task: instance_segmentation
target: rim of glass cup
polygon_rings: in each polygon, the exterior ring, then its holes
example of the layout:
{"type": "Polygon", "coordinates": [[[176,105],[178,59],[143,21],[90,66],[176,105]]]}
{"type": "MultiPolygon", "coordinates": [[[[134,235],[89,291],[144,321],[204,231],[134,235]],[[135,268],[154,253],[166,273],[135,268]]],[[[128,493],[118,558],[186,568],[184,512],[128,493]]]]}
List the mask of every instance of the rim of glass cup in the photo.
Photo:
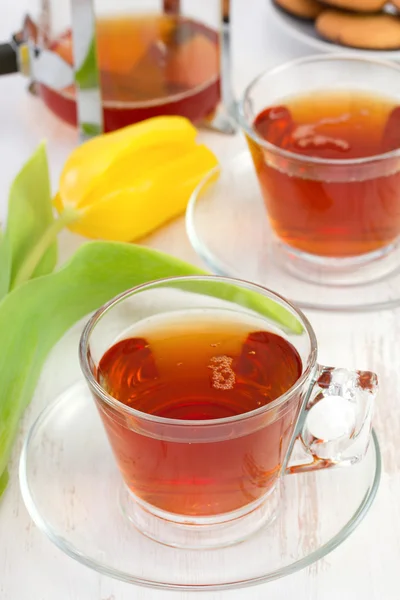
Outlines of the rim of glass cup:
{"type": "Polygon", "coordinates": [[[264,413],[274,410],[286,401],[303,386],[316,367],[317,361],[317,341],[313,328],[305,315],[296,307],[280,295],[262,286],[239,279],[219,276],[205,276],[185,276],[164,278],[136,286],[118,295],[98,309],[87,322],[82,333],[79,345],[79,355],[82,372],[93,393],[108,405],[121,413],[148,421],[165,425],[207,427],[218,426],[222,424],[245,420],[264,413]],[[310,349],[307,361],[303,372],[295,384],[282,395],[269,404],[249,412],[229,417],[207,420],[191,420],[167,418],[148,414],[127,406],[116,399],[105,391],[93,375],[88,358],[90,354],[90,341],[92,333],[96,326],[105,315],[121,302],[130,297],[149,289],[155,289],[167,284],[192,281],[213,281],[230,285],[236,285],[262,295],[280,303],[287,309],[295,314],[303,326],[310,342],[310,349]]]}
{"type": "Polygon", "coordinates": [[[377,161],[381,161],[400,156],[400,149],[393,150],[389,152],[374,155],[366,157],[349,159],[326,159],[319,157],[312,157],[303,155],[283,149],[267,141],[256,133],[252,125],[245,116],[245,107],[250,95],[256,86],[264,79],[291,69],[295,67],[309,63],[319,63],[341,61],[348,63],[352,62],[368,64],[372,64],[378,67],[384,67],[390,69],[395,72],[400,76],[400,65],[386,60],[365,57],[343,53],[329,54],[331,55],[316,54],[311,55],[286,62],[271,69],[265,70],[252,80],[245,89],[238,104],[237,115],[239,124],[246,134],[259,145],[268,150],[282,157],[289,159],[293,159],[310,164],[339,166],[362,165],[377,161]]]}

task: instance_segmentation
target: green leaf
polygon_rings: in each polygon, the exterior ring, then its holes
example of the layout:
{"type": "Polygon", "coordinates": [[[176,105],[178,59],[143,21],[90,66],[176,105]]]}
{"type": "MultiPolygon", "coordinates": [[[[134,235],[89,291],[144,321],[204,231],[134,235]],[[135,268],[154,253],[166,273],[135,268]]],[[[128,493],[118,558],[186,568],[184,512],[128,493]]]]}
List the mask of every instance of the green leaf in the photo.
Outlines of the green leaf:
{"type": "Polygon", "coordinates": [[[4,235],[0,228],[0,301],[8,292],[10,287],[11,269],[11,258],[11,249],[8,237],[4,235]]]}
{"type": "Polygon", "coordinates": [[[48,228],[44,231],[42,236],[33,247],[18,271],[15,276],[13,283],[13,288],[17,287],[26,281],[32,278],[39,264],[46,252],[53,244],[57,242],[57,234],[68,225],[79,218],[80,213],[74,209],[67,207],[60,215],[58,219],[54,220],[48,228]]]}
{"type": "MultiPolygon", "coordinates": [[[[74,323],[119,293],[144,282],[172,276],[204,274],[202,270],[165,254],[136,245],[113,242],[89,242],[81,247],[64,267],[52,274],[25,282],[5,297],[0,304],[0,338],[5,351],[0,354],[0,378],[1,384],[0,407],[0,474],[5,471],[18,429],[20,419],[33,394],[42,367],[47,355],[53,346],[74,323]]],[[[282,323],[296,332],[302,332],[301,325],[294,316],[278,304],[253,292],[242,290],[232,284],[230,291],[222,282],[209,282],[206,294],[234,300],[282,323]]]]}
{"type": "Polygon", "coordinates": [[[9,474],[7,469],[6,468],[0,476],[0,496],[2,495],[6,488],[8,484],[9,478],[9,474]]]}
{"type": "Polygon", "coordinates": [[[101,128],[98,124],[94,123],[85,122],[81,124],[81,130],[85,135],[89,137],[93,137],[101,134],[102,132],[101,128]]]}
{"type": "Polygon", "coordinates": [[[75,74],[75,80],[81,89],[91,89],[99,86],[99,78],[97,62],[95,35],[91,41],[85,58],[82,64],[75,74]]]}
{"type": "MultiPolygon", "coordinates": [[[[23,266],[24,262],[29,259],[30,253],[40,240],[44,233],[54,220],[52,208],[50,186],[45,145],[41,144],[37,150],[23,167],[15,179],[10,190],[7,226],[5,236],[8,240],[12,258],[12,263],[10,283],[12,288],[20,270],[23,266]]],[[[39,261],[34,271],[30,276],[34,277],[50,273],[55,267],[57,259],[57,245],[55,240],[47,249],[39,261]]]]}

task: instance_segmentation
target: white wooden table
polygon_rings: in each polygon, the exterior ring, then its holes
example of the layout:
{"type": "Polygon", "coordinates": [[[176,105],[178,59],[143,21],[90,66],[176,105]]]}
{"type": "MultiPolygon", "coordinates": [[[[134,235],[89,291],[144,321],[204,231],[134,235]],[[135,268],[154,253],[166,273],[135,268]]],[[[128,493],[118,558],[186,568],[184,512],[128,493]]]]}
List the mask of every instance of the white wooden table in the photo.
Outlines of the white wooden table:
{"type": "MultiPolygon", "coordinates": [[[[229,592],[229,598],[242,600],[249,598],[271,600],[398,600],[400,596],[400,449],[400,310],[372,314],[339,316],[319,313],[308,313],[319,338],[320,360],[326,364],[375,370],[381,378],[381,391],[375,423],[383,453],[384,473],[378,497],[370,513],[355,533],[329,556],[305,570],[285,579],[247,590],[229,592]]],[[[191,594],[154,591],[134,587],[98,575],[64,555],[38,531],[27,514],[19,491],[17,467],[21,443],[28,428],[43,406],[79,378],[77,347],[80,331],[77,325],[53,350],[44,369],[32,403],[26,414],[11,466],[11,483],[0,505],[0,600],[115,600],[167,598],[181,600],[191,594]]],[[[8,188],[12,178],[24,161],[43,138],[47,139],[54,185],[64,159],[76,142],[75,131],[56,120],[39,101],[26,93],[26,81],[16,75],[0,78],[0,217],[5,217],[8,188]]],[[[293,42],[271,25],[266,0],[236,0],[237,15],[234,36],[237,71],[236,85],[240,88],[263,68],[311,52],[308,48],[293,42]]],[[[200,263],[186,239],[182,219],[158,232],[149,240],[149,244],[195,263],[200,263]]],[[[29,0],[9,0],[1,6],[0,40],[7,39],[18,27],[29,0]]],[[[211,134],[201,134],[222,159],[245,145],[240,135],[233,139],[211,134]]],[[[61,244],[61,258],[69,256],[79,242],[73,236],[64,234],[61,244]]],[[[222,600],[223,593],[207,593],[207,598],[222,600]]]]}

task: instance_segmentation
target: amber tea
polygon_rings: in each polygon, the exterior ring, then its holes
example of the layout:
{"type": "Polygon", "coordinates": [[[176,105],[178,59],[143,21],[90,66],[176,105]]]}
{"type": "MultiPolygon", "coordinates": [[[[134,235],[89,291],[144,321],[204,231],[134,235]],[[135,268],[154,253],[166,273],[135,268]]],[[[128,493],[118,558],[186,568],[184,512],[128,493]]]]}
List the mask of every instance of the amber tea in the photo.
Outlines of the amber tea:
{"type": "Polygon", "coordinates": [[[279,238],[290,247],[314,255],[329,257],[353,257],[369,253],[391,245],[400,235],[400,167],[389,174],[359,178],[350,162],[347,171],[343,169],[341,177],[334,176],[335,162],[377,156],[400,148],[400,108],[395,101],[387,97],[348,90],[339,92],[328,91],[292,97],[280,105],[266,108],[254,120],[253,127],[258,135],[275,146],[304,158],[304,168],[297,168],[295,174],[291,172],[291,159],[282,155],[272,166],[267,148],[263,148],[253,140],[249,140],[271,225],[279,238]],[[325,176],[321,177],[321,164],[307,165],[307,157],[323,159],[325,176]]]}
{"type": "MultiPolygon", "coordinates": [[[[120,17],[99,19],[96,25],[96,38],[102,94],[105,131],[110,131],[161,114],[182,115],[195,122],[208,118],[213,113],[220,99],[219,54],[219,37],[216,31],[197,21],[172,14],[127,15],[120,17]]],[[[75,88],[71,86],[58,93],[42,84],[39,89],[44,101],[54,113],[71,124],[76,124],[75,88]]],[[[72,33],[66,30],[61,36],[51,42],[50,48],[72,65],[73,61],[72,33]]]]}
{"type": "Polygon", "coordinates": [[[136,498],[159,509],[180,515],[197,516],[212,516],[242,508],[264,496],[274,485],[280,473],[300,407],[300,393],[297,401],[285,402],[274,410],[260,416],[256,427],[251,419],[239,431],[236,417],[267,406],[291,388],[301,376],[302,364],[299,354],[290,342],[273,331],[265,329],[265,322],[254,317],[223,310],[203,309],[155,316],[139,323],[114,344],[101,358],[97,371],[97,380],[108,393],[125,405],[153,417],[162,417],[186,422],[188,427],[187,443],[174,439],[173,421],[166,422],[162,439],[138,427],[134,417],[117,418],[102,405],[98,405],[111,444],[126,483],[136,498]],[[228,435],[221,436],[211,428],[208,438],[199,440],[196,436],[199,421],[215,421],[232,418],[228,435]]]}

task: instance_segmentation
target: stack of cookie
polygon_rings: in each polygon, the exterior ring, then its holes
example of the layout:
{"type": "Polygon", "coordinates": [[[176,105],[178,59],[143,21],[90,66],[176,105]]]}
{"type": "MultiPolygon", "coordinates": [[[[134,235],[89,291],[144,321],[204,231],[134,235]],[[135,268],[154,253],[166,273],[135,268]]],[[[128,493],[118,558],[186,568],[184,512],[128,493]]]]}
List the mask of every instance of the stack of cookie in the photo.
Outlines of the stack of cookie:
{"type": "Polygon", "coordinates": [[[331,42],[354,48],[376,50],[393,50],[400,49],[400,0],[353,0],[272,0],[279,7],[297,18],[315,21],[315,28],[321,37],[331,42]]]}

